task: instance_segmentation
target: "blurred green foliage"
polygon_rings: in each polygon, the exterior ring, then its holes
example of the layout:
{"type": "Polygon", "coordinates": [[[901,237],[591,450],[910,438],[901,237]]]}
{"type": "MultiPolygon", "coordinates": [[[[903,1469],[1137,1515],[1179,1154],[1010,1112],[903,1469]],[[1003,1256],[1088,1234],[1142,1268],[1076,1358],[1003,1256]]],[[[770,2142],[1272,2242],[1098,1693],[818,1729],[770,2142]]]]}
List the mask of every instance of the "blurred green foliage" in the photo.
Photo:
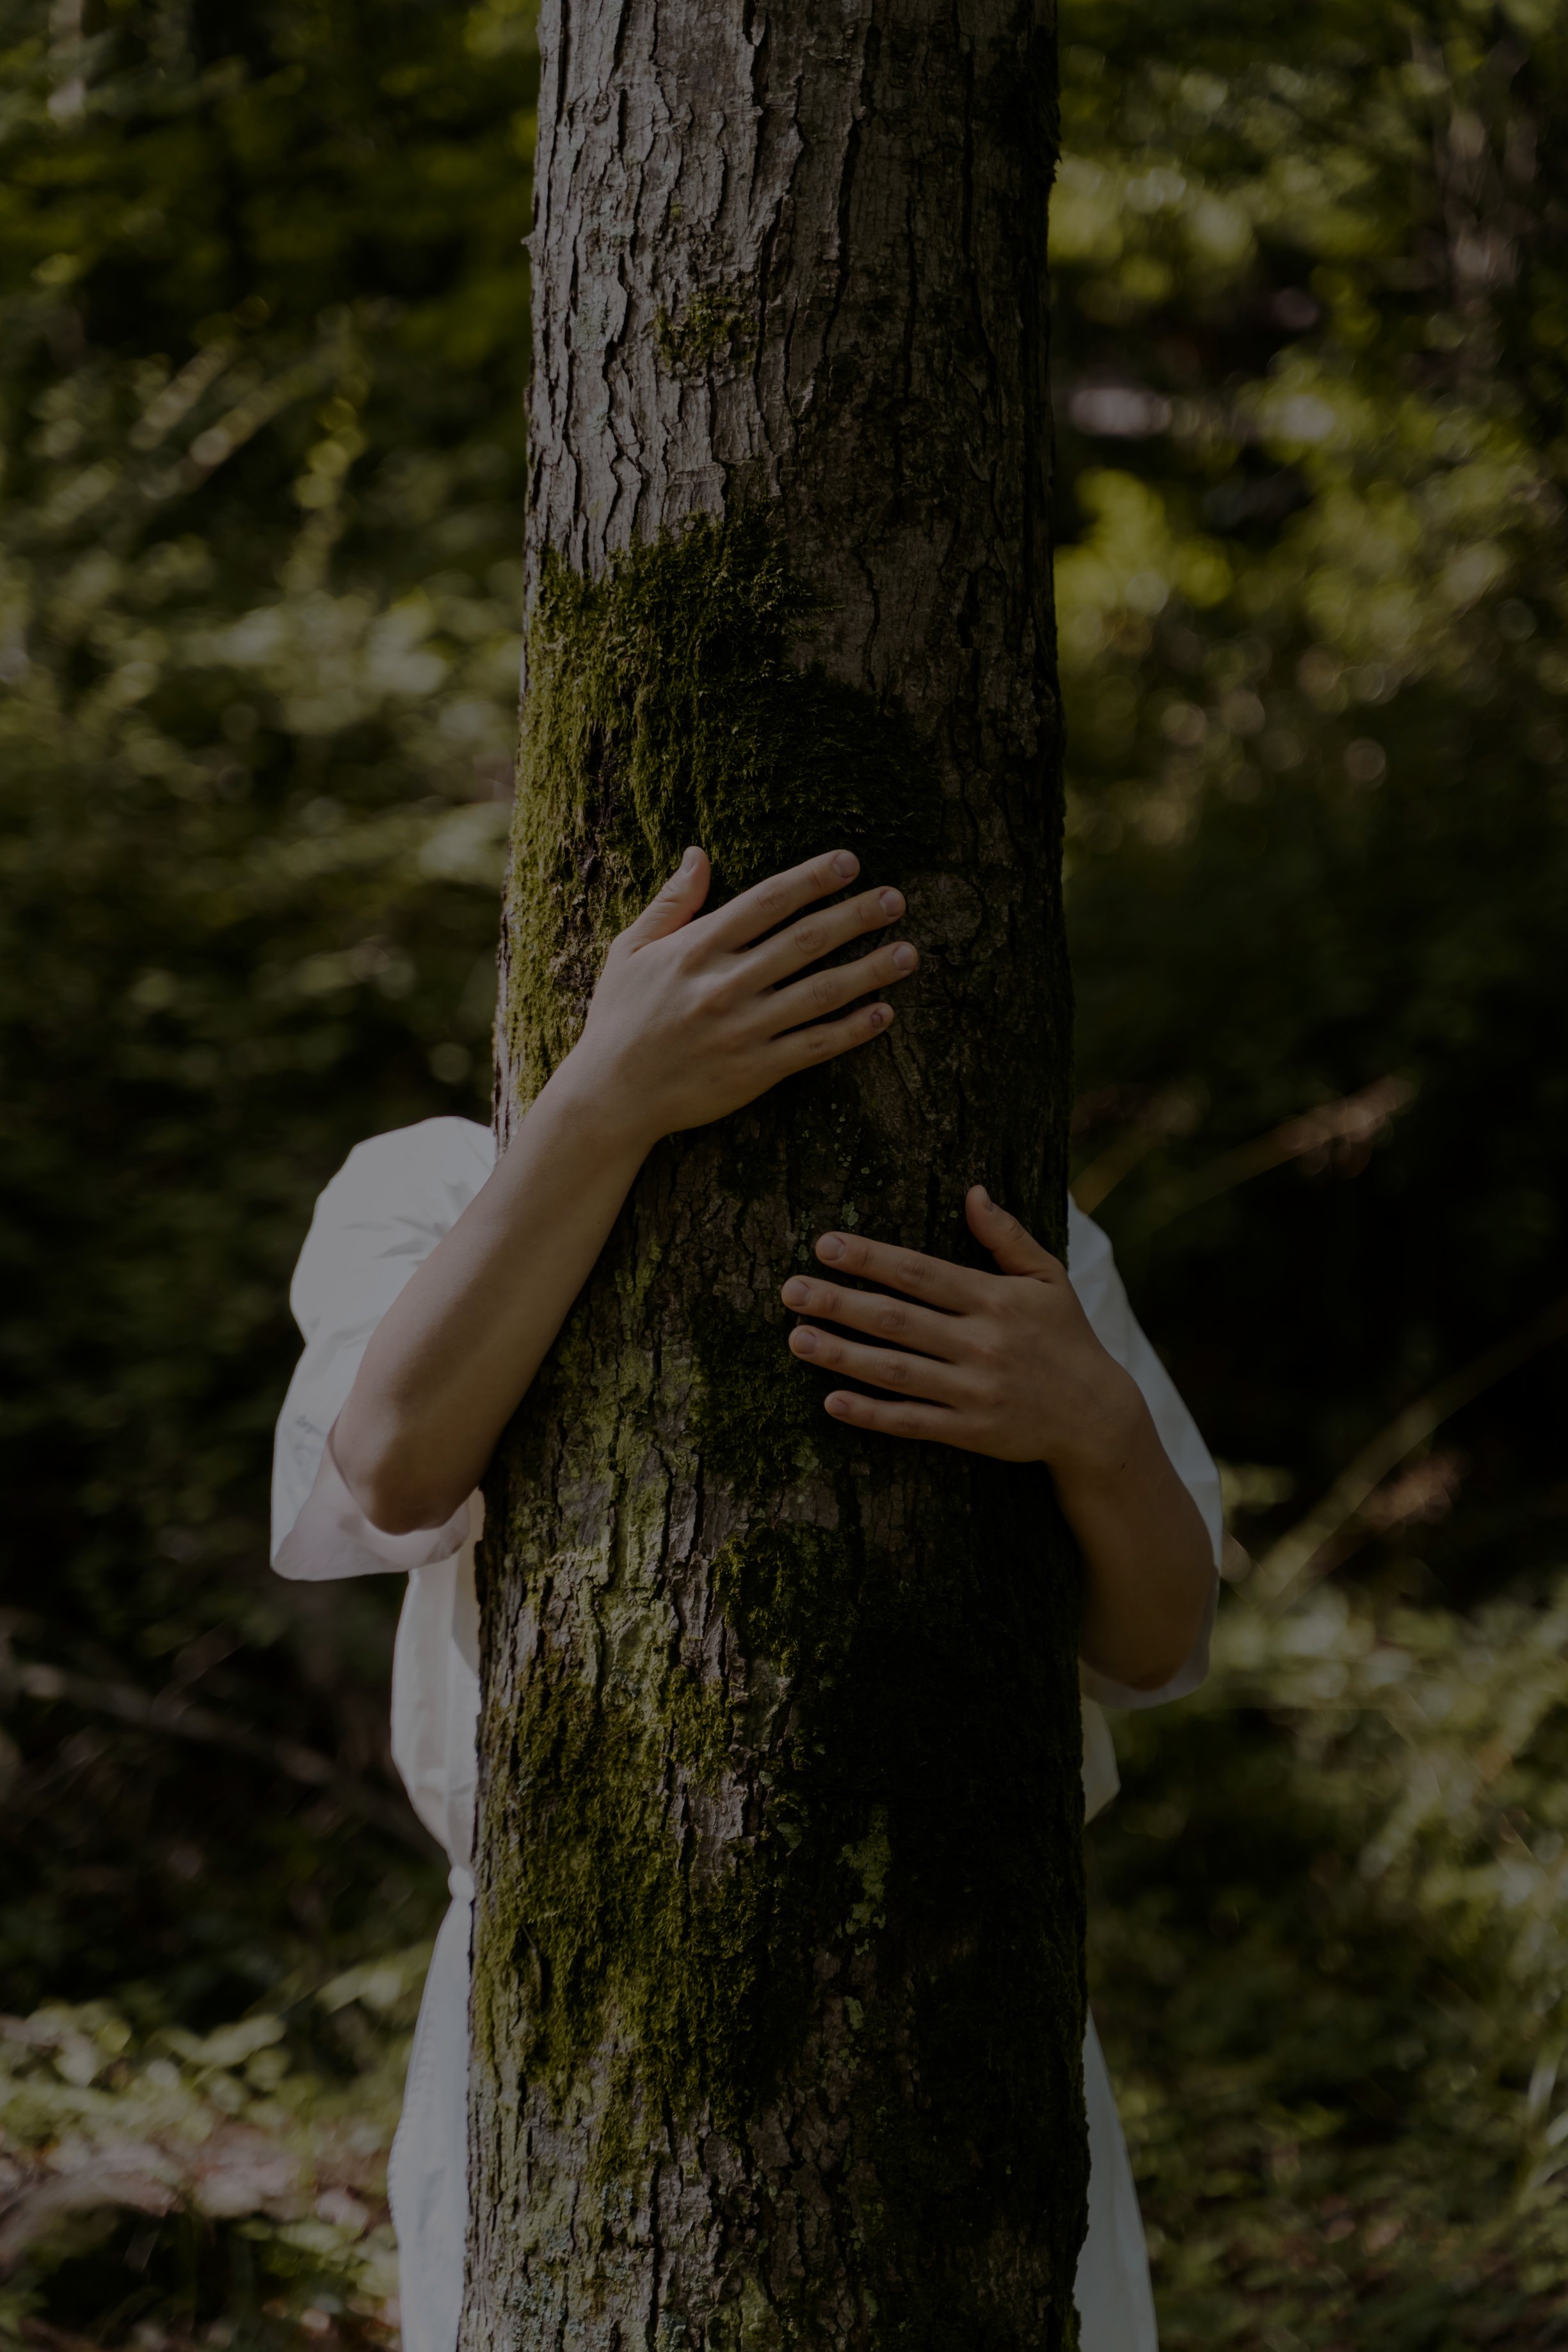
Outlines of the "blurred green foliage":
{"type": "Polygon", "coordinates": [[[1054,218],[1061,477],[1060,639],[1071,741],[1070,897],[1080,994],[1080,1188],[1111,1230],[1135,1297],[1216,1447],[1239,1537],[1266,1554],[1365,1447],[1382,1465],[1313,1529],[1322,1545],[1290,1597],[1234,1551],[1215,1677],[1198,1702],[1119,1726],[1126,1791],[1093,1832],[1092,1988],[1131,2127],[1167,2345],[1436,2348],[1560,2341],[1568,2305],[1558,2063],[1567,2022],[1562,1934],[1563,1347],[1542,1343],[1497,1380],[1462,1375],[1567,1291],[1568,982],[1561,946],[1568,907],[1568,572],[1564,565],[1564,40],[1560,10],[1529,5],[1326,5],[1283,18],[1255,6],[1068,0],[1062,16],[1066,153],[1054,218]],[[1478,1392],[1447,1418],[1410,1412],[1417,1443],[1379,1433],[1443,1389],[1478,1392]]]}
{"type": "MultiPolygon", "coordinates": [[[[1568,1286],[1568,992],[1559,942],[1568,902],[1568,576],[1563,558],[1568,303],[1561,142],[1565,53],[1554,9],[1444,5],[1322,7],[1279,26],[1253,5],[1166,7],[1070,0],[1062,19],[1067,149],[1054,218],[1062,449],[1061,630],[1075,790],[1071,845],[1085,1153],[1142,1119],[1147,1150],[1105,1210],[1127,1271],[1205,1423],[1234,1457],[1286,1466],[1310,1489],[1407,1399],[1568,1286]],[[1386,1131],[1174,1212],[1192,1181],[1249,1138],[1391,1076],[1418,1090],[1386,1131]]],[[[1557,1467],[1568,1381],[1560,1363],[1479,1408],[1463,1433],[1470,1471],[1428,1567],[1446,1594],[1468,1598],[1518,1565],[1551,1562],[1568,1495],[1557,1467]]]]}
{"type": "Polygon", "coordinates": [[[1280,1616],[1242,1589],[1222,1615],[1212,1680],[1173,1725],[1130,1717],[1121,1735],[1123,1794],[1091,1835],[1091,1979],[1149,2229],[1165,2352],[1214,2345],[1385,2352],[1561,2343],[1568,2278],[1568,2107],[1561,2081],[1568,2021],[1568,1583],[1532,1600],[1490,1601],[1471,1616],[1327,1585],[1280,1616]]]}
{"type": "Polygon", "coordinates": [[[174,2315],[220,2314],[200,2332],[203,2343],[282,2343],[317,2337],[368,2347],[386,2343],[397,2287],[397,2253],[383,2196],[385,2154],[398,2112],[412,2023],[430,1950],[426,1944],[353,1968],[314,1986],[278,1985],[271,2004],[204,2036],[174,2025],[142,2036],[113,2002],[46,2003],[26,2020],[0,2021],[0,2113],[5,2136],[5,2210],[0,2224],[0,2340],[67,2347],[90,2339],[37,2333],[41,2307],[53,2326],[77,2321],[142,2346],[188,2342],[162,2324],[174,2315]]]}
{"type": "MultiPolygon", "coordinates": [[[[528,7],[410,0],[0,0],[0,1206],[10,1548],[0,1641],[0,2004],[26,2015],[0,2054],[0,2338],[48,2324],[109,2344],[384,2342],[389,2322],[381,2168],[417,1961],[441,1880],[399,1813],[384,1747],[391,1589],[282,1587],[265,1569],[267,1440],[295,1347],[283,1289],[315,1190],[360,1136],[445,1108],[482,1115],[517,647],[533,58],[528,7]],[[48,2206],[76,2161],[123,2176],[100,2205],[48,2206]]],[[[1054,210],[1062,656],[1070,741],[1069,889],[1080,997],[1079,1187],[1112,1231],[1141,1309],[1223,1455],[1237,1535],[1267,1554],[1380,1431],[1564,1292],[1566,565],[1564,34],[1542,0],[1335,1],[1287,20],[1248,0],[1064,0],[1064,165],[1054,210]]],[[[1119,1726],[1126,1791],[1093,1832],[1095,1990],[1150,2220],[1166,2343],[1413,2352],[1556,2340],[1568,2311],[1568,2233],[1560,2216],[1564,1715],[1562,1439],[1568,1381],[1559,1343],[1488,1384],[1345,1503],[1292,1592],[1233,1552],[1215,1677],[1199,1701],[1119,1726]]]]}
{"type": "MultiPolygon", "coordinates": [[[[500,856],[514,725],[534,60],[531,16],[500,0],[474,5],[31,5],[0,7],[0,1210],[9,1549],[0,1642],[7,1693],[0,1840],[0,2001],[14,2011],[111,1996],[139,2036],[205,2031],[301,1981],[426,1933],[442,1885],[422,1840],[365,1827],[364,1810],[403,1823],[385,1748],[392,1583],[326,1595],[277,1581],[266,1568],[268,1430],[297,1347],[285,1288],[315,1192],[361,1135],[446,1108],[485,1115],[500,856]],[[126,1728],[114,1711],[125,1694],[155,1703],[165,1728],[126,1728]],[[301,1746],[336,1774],[325,1789],[289,1773],[301,1746]],[[39,1661],[74,1678],[57,1696],[39,1661]]],[[[213,2309],[210,2269],[160,2255],[100,2305],[57,2272],[47,2308],[66,2326],[213,2309]]],[[[324,2062],[352,2080],[358,2060],[339,2040],[324,2062]]]]}

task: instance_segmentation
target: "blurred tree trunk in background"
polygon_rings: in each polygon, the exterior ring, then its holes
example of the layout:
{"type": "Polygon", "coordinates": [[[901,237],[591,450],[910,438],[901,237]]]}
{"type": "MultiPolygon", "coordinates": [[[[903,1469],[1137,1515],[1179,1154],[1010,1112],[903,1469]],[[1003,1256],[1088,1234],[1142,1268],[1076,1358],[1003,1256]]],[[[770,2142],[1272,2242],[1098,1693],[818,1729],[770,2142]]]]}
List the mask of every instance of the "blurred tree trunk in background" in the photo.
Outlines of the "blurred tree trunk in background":
{"type": "Polygon", "coordinates": [[[959,1203],[978,1178],[1062,1248],[1071,1008],[1059,908],[1059,772],[1047,521],[1046,209],[1056,139],[1053,27],[1039,0],[971,0],[958,12],[817,0],[742,16],[666,0],[623,9],[567,3],[542,21],[524,730],[502,958],[502,1133],[571,1044],[606,942],[694,839],[713,854],[718,895],[847,839],[871,882],[900,881],[927,961],[890,1038],[653,1156],[582,1299],[496,1460],[482,1577],[486,1689],[477,1943],[468,2346],[1062,2347],[1077,2340],[1070,2297],[1085,2192],[1076,1564],[1044,1473],[854,1434],[822,1415],[819,1385],[788,1357],[778,1286],[826,1224],[844,1222],[946,1255],[969,1253],[959,1203]]]}

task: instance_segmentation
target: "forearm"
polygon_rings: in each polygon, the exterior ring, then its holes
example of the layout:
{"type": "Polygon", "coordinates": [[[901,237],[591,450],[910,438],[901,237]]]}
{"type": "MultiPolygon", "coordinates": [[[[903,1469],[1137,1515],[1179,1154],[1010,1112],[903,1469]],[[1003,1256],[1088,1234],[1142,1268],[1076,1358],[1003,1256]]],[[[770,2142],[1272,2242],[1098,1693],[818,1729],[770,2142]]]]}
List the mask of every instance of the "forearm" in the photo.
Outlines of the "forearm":
{"type": "Polygon", "coordinates": [[[1197,1507],[1175,1471],[1141,1397],[1129,1414],[1120,1458],[1091,1469],[1056,1474],[1057,1491],[1085,1561],[1079,1650],[1086,1663],[1112,1680],[1137,1689],[1156,1689],[1177,1673],[1198,1634],[1215,1574],[1209,1535],[1197,1507]]]}
{"type": "Polygon", "coordinates": [[[601,1251],[647,1151],[648,1138],[617,1124],[568,1059],[536,1099],[490,1179],[404,1289],[377,1328],[332,1434],[333,1454],[351,1492],[374,1525],[393,1533],[441,1524],[483,1477],[501,1430],[532,1380],[601,1251]]]}

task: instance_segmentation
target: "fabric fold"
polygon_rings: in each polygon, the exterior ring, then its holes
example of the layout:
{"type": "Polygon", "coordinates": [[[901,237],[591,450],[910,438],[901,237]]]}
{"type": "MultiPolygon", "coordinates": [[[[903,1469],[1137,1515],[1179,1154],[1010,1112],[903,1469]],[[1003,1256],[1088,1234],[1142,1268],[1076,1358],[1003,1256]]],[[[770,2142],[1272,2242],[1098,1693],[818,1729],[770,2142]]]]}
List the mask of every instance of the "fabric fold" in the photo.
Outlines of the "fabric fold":
{"type": "Polygon", "coordinates": [[[462,1548],[471,1534],[471,1506],[468,1498],[439,1528],[393,1535],[374,1527],[356,1503],[338,1466],[329,1432],[311,1490],[275,1555],[273,1565],[279,1574],[296,1580],[324,1580],[418,1569],[452,1559],[462,1548]]]}

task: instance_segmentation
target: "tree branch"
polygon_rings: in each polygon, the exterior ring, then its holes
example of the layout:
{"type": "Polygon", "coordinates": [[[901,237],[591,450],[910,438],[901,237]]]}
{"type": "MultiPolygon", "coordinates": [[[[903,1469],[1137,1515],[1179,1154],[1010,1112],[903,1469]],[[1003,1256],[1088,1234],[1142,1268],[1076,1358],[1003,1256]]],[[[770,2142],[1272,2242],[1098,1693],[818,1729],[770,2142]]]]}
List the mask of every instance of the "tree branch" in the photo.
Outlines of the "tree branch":
{"type": "Polygon", "coordinates": [[[104,1681],[40,1663],[12,1662],[0,1663],[0,1699],[19,1696],[41,1701],[61,1701],[142,1731],[223,1748],[264,1765],[303,1786],[315,1789],[427,1860],[440,1859],[440,1850],[409,1807],[341,1769],[329,1757],[297,1742],[271,1737],[244,1723],[186,1702],[182,1696],[154,1697],[132,1685],[104,1681]]]}

